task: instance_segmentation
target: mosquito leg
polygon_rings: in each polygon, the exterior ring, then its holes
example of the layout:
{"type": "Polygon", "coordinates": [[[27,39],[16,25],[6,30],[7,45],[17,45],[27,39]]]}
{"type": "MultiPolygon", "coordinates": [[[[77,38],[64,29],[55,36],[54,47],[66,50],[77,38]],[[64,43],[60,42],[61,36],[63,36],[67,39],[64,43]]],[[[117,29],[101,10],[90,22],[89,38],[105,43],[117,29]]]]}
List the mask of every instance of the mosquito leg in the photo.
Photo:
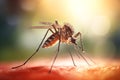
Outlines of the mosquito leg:
{"type": "Polygon", "coordinates": [[[80,40],[82,52],[84,51],[82,39],[81,34],[80,32],[80,40]]]}
{"type": "Polygon", "coordinates": [[[57,57],[59,52],[60,46],[60,42],[59,40],[58,48],[57,52],[55,56],[50,69],[48,73],[51,73],[52,69],[57,57]]]}
{"type": "Polygon", "coordinates": [[[57,32],[58,32],[54,24],[52,26],[56,33],[57,32]]]}
{"type": "Polygon", "coordinates": [[[73,36],[76,38],[79,36],[80,36],[80,42],[82,51],[84,51],[83,46],[82,37],[80,32],[79,32],[73,36]]]}
{"type": "Polygon", "coordinates": [[[86,53],[84,51],[83,54],[85,54],[88,59],[93,63],[96,64],[90,57],[91,56],[86,55],[86,53]]]}
{"type": "MultiPolygon", "coordinates": [[[[85,51],[81,52],[84,53],[82,54],[86,56],[84,57],[87,57],[92,63],[97,64],[89,57],[91,56],[87,55],[85,51]]],[[[80,50],[80,46],[78,46],[79,48],[80,50]]]]}
{"type": "MultiPolygon", "coordinates": [[[[79,36],[80,36],[80,41],[82,53],[84,52],[83,44],[82,39],[81,33],[79,32],[73,36],[76,38],[79,36]]],[[[78,49],[77,50],[77,51],[80,55],[86,62],[89,66],[90,65],[84,56],[80,53],[78,49]]],[[[80,48],[79,45],[78,47],[80,48]]],[[[76,47],[77,47],[77,46],[76,45],[76,47]]]]}
{"type": "Polygon", "coordinates": [[[53,66],[57,58],[60,48],[61,38],[61,34],[60,36],[61,33],[59,28],[58,32],[60,33],[59,36],[59,40],[57,52],[52,63],[52,64],[48,73],[51,73],[53,66]]]}
{"type": "Polygon", "coordinates": [[[58,28],[60,28],[59,23],[58,25],[58,21],[55,21],[55,25],[54,23],[52,26],[56,33],[57,31],[58,33],[58,28]]]}
{"type": "Polygon", "coordinates": [[[77,46],[75,46],[76,48],[75,49],[79,55],[85,60],[86,63],[89,65],[90,65],[89,62],[87,60],[78,50],[77,46]],[[77,48],[77,49],[76,49],[77,48]]]}
{"type": "MultiPolygon", "coordinates": [[[[80,32],[79,32],[73,36],[76,38],[80,35],[80,39],[81,47],[79,46],[78,45],[79,49],[81,49],[83,54],[85,53],[84,50],[83,46],[82,37],[80,32]]],[[[89,58],[89,60],[95,64],[97,64],[88,56],[85,57],[89,58]]]]}
{"type": "Polygon", "coordinates": [[[37,49],[26,61],[22,64],[15,67],[12,67],[12,69],[18,68],[24,65],[36,54],[39,50],[43,42],[49,31],[50,30],[53,34],[53,31],[51,29],[48,29],[44,37],[39,45],[37,49]]]}
{"type": "Polygon", "coordinates": [[[56,20],[55,21],[55,22],[58,26],[58,21],[56,20]]]}
{"type": "Polygon", "coordinates": [[[79,59],[80,59],[80,56],[76,53],[75,53],[79,59]]]}
{"type": "Polygon", "coordinates": [[[54,33],[52,29],[49,28],[49,30],[53,33],[54,33]]]}
{"type": "MultiPolygon", "coordinates": [[[[79,56],[80,53],[75,49],[78,53],[75,53],[80,60],[80,58],[81,55],[79,56]]],[[[85,59],[83,55],[82,54],[82,58],[86,61],[86,63],[89,65],[88,61],[85,59]]]]}
{"type": "Polygon", "coordinates": [[[69,50],[69,53],[70,55],[74,66],[76,66],[76,65],[71,52],[69,50]]]}

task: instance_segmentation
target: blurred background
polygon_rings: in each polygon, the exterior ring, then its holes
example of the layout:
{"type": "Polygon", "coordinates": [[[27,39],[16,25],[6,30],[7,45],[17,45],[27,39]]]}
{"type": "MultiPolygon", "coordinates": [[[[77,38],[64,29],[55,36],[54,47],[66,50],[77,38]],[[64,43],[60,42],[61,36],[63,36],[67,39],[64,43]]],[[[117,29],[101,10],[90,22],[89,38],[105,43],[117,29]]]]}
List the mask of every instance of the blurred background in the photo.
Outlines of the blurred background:
{"type": "MultiPolygon", "coordinates": [[[[30,26],[39,26],[41,21],[44,22],[53,22],[57,19],[61,25],[63,25],[65,21],[69,23],[74,26],[73,27],[76,33],[80,31],[82,34],[84,47],[85,49],[89,54],[90,55],[94,57],[101,57],[119,59],[120,55],[120,0],[0,0],[0,62],[7,61],[15,61],[24,60],[28,58],[37,48],[47,30],[45,29],[29,29],[30,26]]],[[[57,49],[57,45],[54,46],[46,49],[40,49],[38,53],[33,59],[38,58],[49,58],[54,56],[57,49]]],[[[68,54],[67,55],[66,45],[62,44],[61,46],[61,50],[60,54],[63,54],[67,56],[68,54]]],[[[69,47],[73,53],[74,55],[74,49],[73,51],[72,46],[69,46],[69,47]]],[[[52,34],[50,32],[47,37],[48,37],[52,34]]],[[[78,40],[78,44],[80,44],[79,42],[78,40]]]]}

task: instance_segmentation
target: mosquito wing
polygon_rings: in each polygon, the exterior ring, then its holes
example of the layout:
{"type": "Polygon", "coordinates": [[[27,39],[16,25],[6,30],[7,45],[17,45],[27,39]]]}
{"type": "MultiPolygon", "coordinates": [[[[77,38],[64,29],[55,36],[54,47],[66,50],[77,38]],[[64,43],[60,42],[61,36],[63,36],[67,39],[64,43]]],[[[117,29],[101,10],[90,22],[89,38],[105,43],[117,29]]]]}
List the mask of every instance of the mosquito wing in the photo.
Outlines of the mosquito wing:
{"type": "Polygon", "coordinates": [[[45,29],[52,28],[52,26],[31,26],[30,29],[45,29]]]}
{"type": "Polygon", "coordinates": [[[47,25],[52,25],[54,23],[48,22],[40,22],[40,24],[47,25]]]}
{"type": "Polygon", "coordinates": [[[30,29],[45,29],[52,28],[51,24],[52,26],[52,23],[50,22],[41,22],[39,23],[43,25],[41,26],[31,26],[30,29]]]}
{"type": "Polygon", "coordinates": [[[31,26],[30,29],[48,29],[48,28],[51,28],[52,30],[53,26],[56,28],[61,28],[61,26],[60,25],[58,25],[58,22],[56,21],[56,23],[53,24],[53,23],[50,22],[40,22],[40,24],[42,24],[42,26],[31,26]],[[43,25],[45,25],[43,26],[43,25]]]}
{"type": "MultiPolygon", "coordinates": [[[[28,28],[33,29],[46,29],[50,28],[53,29],[53,27],[51,26],[32,26],[28,28]]],[[[59,26],[55,26],[55,28],[62,28],[59,26]]]]}
{"type": "MultiPolygon", "coordinates": [[[[53,23],[49,22],[40,22],[40,24],[49,25],[53,25],[53,23]]],[[[59,25],[58,24],[58,21],[56,20],[55,19],[55,24],[59,25]]]]}

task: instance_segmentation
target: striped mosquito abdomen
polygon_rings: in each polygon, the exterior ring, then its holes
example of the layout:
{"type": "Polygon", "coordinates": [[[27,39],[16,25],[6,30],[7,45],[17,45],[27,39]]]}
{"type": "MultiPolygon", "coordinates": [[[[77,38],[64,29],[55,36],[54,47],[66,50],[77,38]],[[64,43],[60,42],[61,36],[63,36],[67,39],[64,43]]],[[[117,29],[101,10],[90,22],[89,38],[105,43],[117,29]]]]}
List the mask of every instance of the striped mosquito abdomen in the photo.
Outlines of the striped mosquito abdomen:
{"type": "Polygon", "coordinates": [[[51,35],[44,43],[42,47],[43,48],[47,48],[54,45],[59,39],[59,37],[58,33],[55,33],[51,35]]]}

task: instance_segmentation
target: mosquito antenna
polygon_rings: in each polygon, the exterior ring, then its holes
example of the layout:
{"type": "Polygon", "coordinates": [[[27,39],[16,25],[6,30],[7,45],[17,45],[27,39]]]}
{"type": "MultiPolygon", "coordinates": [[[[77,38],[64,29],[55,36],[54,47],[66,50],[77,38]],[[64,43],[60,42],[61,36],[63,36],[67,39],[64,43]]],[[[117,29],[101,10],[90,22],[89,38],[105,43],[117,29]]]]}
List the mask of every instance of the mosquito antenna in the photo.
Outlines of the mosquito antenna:
{"type": "MultiPolygon", "coordinates": [[[[82,54],[86,56],[84,57],[87,57],[92,63],[97,64],[89,57],[91,56],[87,55],[85,51],[82,51],[82,54]]],[[[78,45],[77,45],[80,50],[82,48],[78,45]]]]}
{"type": "Polygon", "coordinates": [[[88,65],[90,65],[86,58],[79,52],[78,47],[79,46],[75,45],[75,49],[79,55],[83,58],[88,65]]]}

